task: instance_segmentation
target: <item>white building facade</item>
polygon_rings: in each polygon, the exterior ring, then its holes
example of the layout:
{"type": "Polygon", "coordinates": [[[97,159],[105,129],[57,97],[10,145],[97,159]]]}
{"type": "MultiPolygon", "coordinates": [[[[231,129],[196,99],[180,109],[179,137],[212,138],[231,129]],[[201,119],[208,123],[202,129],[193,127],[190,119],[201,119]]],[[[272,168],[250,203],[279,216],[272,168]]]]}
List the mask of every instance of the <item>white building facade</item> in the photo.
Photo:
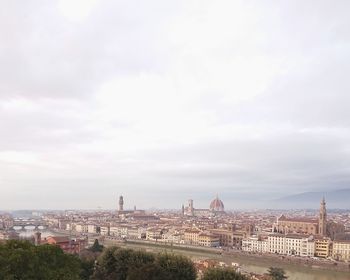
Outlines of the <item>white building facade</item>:
{"type": "Polygon", "coordinates": [[[250,237],[242,240],[242,250],[248,252],[264,253],[268,252],[268,241],[269,240],[256,237],[250,237]]]}
{"type": "Polygon", "coordinates": [[[315,252],[315,244],[314,240],[312,236],[296,235],[273,234],[268,236],[268,252],[273,253],[288,255],[294,255],[299,256],[310,257],[314,256],[315,252]]]}

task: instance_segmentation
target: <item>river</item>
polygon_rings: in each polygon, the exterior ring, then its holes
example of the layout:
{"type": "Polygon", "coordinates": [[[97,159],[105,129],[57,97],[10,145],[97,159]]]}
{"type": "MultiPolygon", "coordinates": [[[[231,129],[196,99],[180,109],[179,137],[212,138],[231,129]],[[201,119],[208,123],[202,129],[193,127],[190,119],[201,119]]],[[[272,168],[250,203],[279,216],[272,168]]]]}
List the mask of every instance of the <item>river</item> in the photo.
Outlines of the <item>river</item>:
{"type": "Polygon", "coordinates": [[[35,230],[34,227],[32,227],[28,226],[27,228],[26,226],[26,230],[19,230],[17,229],[16,231],[19,235],[19,237],[24,239],[33,237],[35,232],[39,232],[38,231],[41,233],[41,237],[44,238],[50,236],[63,236],[68,234],[64,234],[47,229],[41,229],[35,230]]]}

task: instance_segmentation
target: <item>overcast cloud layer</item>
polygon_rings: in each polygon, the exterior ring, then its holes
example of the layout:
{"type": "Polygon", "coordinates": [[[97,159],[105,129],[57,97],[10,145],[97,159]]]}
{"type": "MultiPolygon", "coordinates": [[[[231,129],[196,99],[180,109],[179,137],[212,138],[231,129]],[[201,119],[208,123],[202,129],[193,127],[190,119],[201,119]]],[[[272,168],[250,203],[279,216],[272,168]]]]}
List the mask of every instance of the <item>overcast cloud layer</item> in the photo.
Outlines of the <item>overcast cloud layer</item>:
{"type": "Polygon", "coordinates": [[[124,194],[126,206],[179,208],[188,198],[193,198],[197,207],[206,207],[217,192],[230,210],[239,207],[255,207],[254,199],[266,200],[300,192],[348,188],[350,180],[350,84],[350,32],[349,1],[174,1],[153,0],[147,1],[100,1],[96,0],[18,1],[2,1],[0,19],[0,209],[57,208],[115,208],[119,194],[124,194]]]}

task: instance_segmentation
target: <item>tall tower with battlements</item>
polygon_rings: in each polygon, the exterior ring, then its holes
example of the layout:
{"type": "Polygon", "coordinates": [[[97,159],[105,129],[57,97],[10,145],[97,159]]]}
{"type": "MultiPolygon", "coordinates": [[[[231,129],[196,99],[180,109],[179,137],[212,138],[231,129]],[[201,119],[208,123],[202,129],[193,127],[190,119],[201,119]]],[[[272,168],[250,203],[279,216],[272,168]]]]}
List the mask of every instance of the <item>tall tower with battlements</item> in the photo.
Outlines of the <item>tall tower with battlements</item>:
{"type": "Polygon", "coordinates": [[[319,235],[324,236],[328,235],[327,234],[326,229],[327,221],[326,204],[324,196],[320,204],[319,221],[319,226],[318,231],[319,235]]]}
{"type": "Polygon", "coordinates": [[[122,194],[119,198],[119,210],[120,212],[123,211],[123,207],[124,203],[122,194]]]}

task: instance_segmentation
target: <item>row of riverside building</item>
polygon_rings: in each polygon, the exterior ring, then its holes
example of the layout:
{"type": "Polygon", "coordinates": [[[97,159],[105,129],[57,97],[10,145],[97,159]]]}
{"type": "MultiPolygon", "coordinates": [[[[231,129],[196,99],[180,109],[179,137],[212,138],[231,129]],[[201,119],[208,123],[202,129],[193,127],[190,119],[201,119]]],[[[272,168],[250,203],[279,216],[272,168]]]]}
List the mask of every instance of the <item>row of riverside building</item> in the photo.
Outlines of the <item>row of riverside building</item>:
{"type": "MultiPolygon", "coordinates": [[[[328,235],[330,225],[327,221],[326,203],[324,197],[320,203],[319,219],[295,218],[288,218],[282,215],[273,226],[272,233],[267,235],[253,236],[242,239],[242,250],[247,252],[264,253],[271,253],[285,255],[292,255],[306,257],[310,257],[331,258],[335,260],[350,261],[350,240],[331,238],[328,235]]],[[[343,229],[339,224],[337,229],[339,233],[343,231],[343,229]]]]}
{"type": "Polygon", "coordinates": [[[284,255],[292,255],[306,257],[310,257],[331,258],[337,260],[350,261],[350,240],[332,240],[327,237],[313,236],[290,234],[272,234],[265,237],[249,237],[242,240],[242,250],[247,252],[264,253],[272,253],[284,255]]]}

